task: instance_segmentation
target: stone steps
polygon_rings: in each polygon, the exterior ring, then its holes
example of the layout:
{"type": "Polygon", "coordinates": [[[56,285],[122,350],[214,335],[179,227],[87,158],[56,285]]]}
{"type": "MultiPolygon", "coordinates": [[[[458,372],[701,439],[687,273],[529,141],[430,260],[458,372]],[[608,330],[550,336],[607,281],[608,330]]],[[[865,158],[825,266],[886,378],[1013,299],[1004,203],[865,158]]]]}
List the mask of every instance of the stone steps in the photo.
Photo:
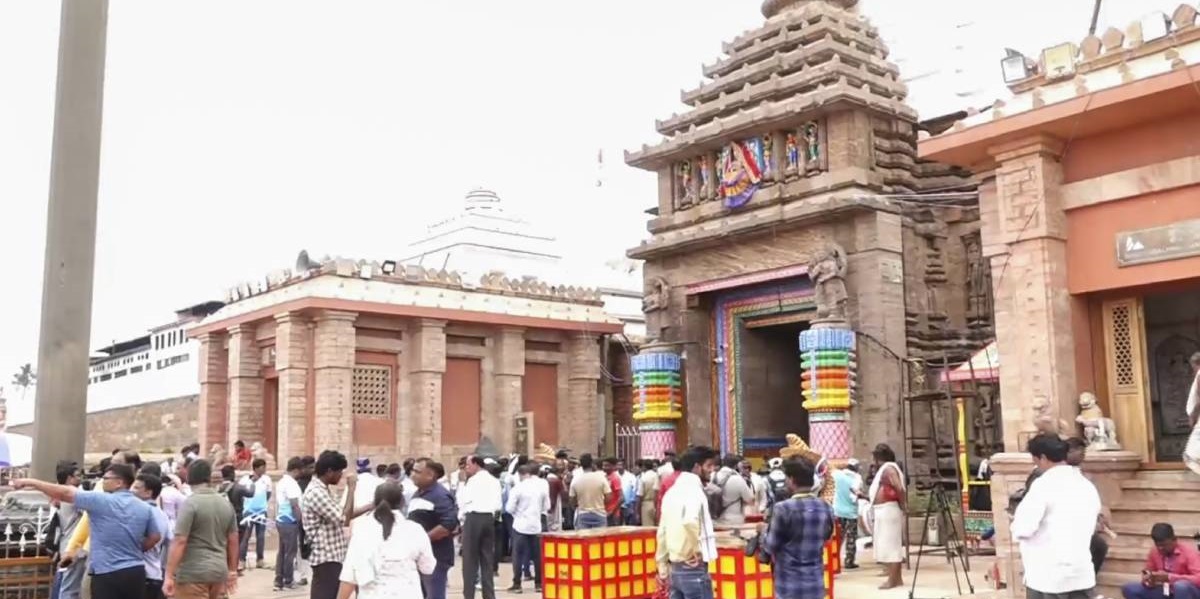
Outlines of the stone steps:
{"type": "Polygon", "coordinates": [[[1109,540],[1110,548],[1104,567],[1097,580],[1097,591],[1106,597],[1121,597],[1121,585],[1139,580],[1148,551],[1154,546],[1150,536],[1151,527],[1158,522],[1171,523],[1182,543],[1193,543],[1192,537],[1200,531],[1200,503],[1195,500],[1200,490],[1200,477],[1183,470],[1157,471],[1141,470],[1132,478],[1120,482],[1121,498],[1111,505],[1110,525],[1119,538],[1109,540]]]}

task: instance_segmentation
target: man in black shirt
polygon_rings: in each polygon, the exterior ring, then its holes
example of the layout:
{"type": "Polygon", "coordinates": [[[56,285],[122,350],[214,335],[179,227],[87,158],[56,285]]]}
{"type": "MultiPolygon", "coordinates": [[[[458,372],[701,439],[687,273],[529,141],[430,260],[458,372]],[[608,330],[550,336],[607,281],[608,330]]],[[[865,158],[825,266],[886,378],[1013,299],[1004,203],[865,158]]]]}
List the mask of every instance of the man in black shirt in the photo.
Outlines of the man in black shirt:
{"type": "Polygon", "coordinates": [[[445,469],[440,463],[429,460],[421,460],[416,462],[411,473],[411,479],[418,489],[409,506],[409,519],[422,525],[429,535],[437,565],[432,575],[421,577],[426,599],[446,599],[447,576],[454,563],[454,549],[453,534],[458,526],[458,511],[454,497],[438,481],[445,476],[445,469]]]}

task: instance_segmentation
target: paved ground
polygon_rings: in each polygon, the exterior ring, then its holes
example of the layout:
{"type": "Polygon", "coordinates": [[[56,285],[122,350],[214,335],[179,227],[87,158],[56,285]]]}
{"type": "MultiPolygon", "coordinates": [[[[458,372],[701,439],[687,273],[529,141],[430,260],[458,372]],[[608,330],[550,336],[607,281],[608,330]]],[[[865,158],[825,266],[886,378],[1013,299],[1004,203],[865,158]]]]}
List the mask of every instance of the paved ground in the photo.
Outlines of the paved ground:
{"type": "MultiPolygon", "coordinates": [[[[913,579],[913,570],[904,571],[905,587],[886,591],[879,591],[878,586],[882,581],[879,568],[867,561],[863,561],[863,567],[854,571],[846,571],[835,580],[835,597],[839,599],[899,599],[908,597],[913,579]]],[[[953,571],[943,556],[927,556],[922,559],[914,599],[938,599],[969,595],[967,584],[963,581],[961,593],[957,590],[953,571]]],[[[290,591],[272,592],[273,570],[251,570],[242,578],[237,598],[265,598],[296,599],[308,597],[308,588],[304,587],[290,591]]],[[[982,576],[989,558],[981,558],[971,561],[970,581],[980,596],[990,591],[982,576]]],[[[456,569],[450,573],[450,598],[461,597],[461,573],[456,569]]],[[[520,596],[497,590],[498,599],[524,599],[539,597],[532,592],[532,583],[526,583],[525,592],[520,596]]],[[[506,588],[511,580],[511,570],[509,564],[501,564],[501,577],[496,578],[497,589],[506,588]]],[[[273,555],[268,555],[268,563],[273,563],[273,555]]]]}

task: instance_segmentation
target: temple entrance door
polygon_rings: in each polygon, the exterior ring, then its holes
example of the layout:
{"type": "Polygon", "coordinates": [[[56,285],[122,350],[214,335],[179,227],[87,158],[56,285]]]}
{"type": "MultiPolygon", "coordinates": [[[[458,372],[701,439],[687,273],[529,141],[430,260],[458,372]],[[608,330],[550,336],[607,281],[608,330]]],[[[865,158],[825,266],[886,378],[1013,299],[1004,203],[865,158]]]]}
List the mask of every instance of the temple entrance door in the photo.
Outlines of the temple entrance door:
{"type": "MultiPolygon", "coordinates": [[[[263,435],[262,442],[264,447],[273,455],[277,455],[277,444],[279,392],[278,377],[264,378],[263,387],[263,435]]],[[[248,445],[252,442],[247,440],[248,445]]]]}
{"type": "Polygon", "coordinates": [[[1146,343],[1149,362],[1151,413],[1154,437],[1154,456],[1157,463],[1178,463],[1191,429],[1186,411],[1186,405],[1193,374],[1189,361],[1190,356],[1200,350],[1200,291],[1145,296],[1146,343]]]}
{"type": "Polygon", "coordinates": [[[1151,448],[1153,441],[1148,419],[1150,411],[1147,390],[1144,313],[1141,298],[1126,298],[1117,300],[1105,301],[1102,308],[1106,369],[1110,404],[1118,435],[1118,442],[1127,450],[1138,453],[1144,463],[1154,460],[1151,448]]]}
{"type": "Polygon", "coordinates": [[[776,456],[786,434],[795,433],[808,441],[809,429],[807,413],[801,406],[801,372],[798,344],[799,333],[808,327],[808,322],[793,318],[791,322],[776,324],[777,319],[747,320],[740,323],[740,353],[737,391],[742,408],[743,452],[749,456],[776,456]]]}

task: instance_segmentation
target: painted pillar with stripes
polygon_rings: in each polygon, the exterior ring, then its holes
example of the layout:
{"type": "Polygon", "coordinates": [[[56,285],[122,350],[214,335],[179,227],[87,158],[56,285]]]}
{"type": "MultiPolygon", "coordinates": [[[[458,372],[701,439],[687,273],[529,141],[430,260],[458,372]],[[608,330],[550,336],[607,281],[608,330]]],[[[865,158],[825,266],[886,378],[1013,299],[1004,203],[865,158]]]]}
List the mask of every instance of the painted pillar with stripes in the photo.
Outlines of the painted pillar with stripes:
{"type": "Polygon", "coordinates": [[[808,414],[810,430],[810,443],[813,450],[826,458],[831,467],[843,467],[850,456],[851,447],[849,415],[856,384],[856,335],[843,320],[815,322],[811,328],[800,333],[799,344],[802,373],[802,386],[803,406],[808,414]]]}
{"type": "Polygon", "coordinates": [[[678,422],[682,417],[682,377],[681,358],[671,345],[649,345],[632,358],[632,367],[634,391],[633,419],[638,424],[642,457],[663,458],[666,451],[676,451],[676,430],[678,422]]]}

